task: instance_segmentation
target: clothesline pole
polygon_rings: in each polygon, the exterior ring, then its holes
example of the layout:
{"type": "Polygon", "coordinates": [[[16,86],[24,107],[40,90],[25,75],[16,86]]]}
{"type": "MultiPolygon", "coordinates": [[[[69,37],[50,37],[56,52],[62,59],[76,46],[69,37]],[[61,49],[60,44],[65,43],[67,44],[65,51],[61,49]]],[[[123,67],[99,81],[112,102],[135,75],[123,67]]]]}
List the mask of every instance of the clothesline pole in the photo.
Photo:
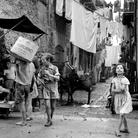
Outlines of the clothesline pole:
{"type": "Polygon", "coordinates": [[[96,12],[95,13],[108,20],[109,20],[109,19],[96,12]]]}
{"type": "Polygon", "coordinates": [[[39,36],[32,40],[35,41],[43,35],[44,34],[40,34],[39,36]]]}

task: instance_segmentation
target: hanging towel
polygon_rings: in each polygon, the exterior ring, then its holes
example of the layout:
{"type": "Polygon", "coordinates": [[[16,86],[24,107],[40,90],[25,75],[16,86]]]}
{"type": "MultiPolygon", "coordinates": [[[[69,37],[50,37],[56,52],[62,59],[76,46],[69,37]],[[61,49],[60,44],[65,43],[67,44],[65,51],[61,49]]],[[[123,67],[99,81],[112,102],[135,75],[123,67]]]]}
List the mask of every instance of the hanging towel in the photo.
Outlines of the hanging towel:
{"type": "Polygon", "coordinates": [[[111,63],[114,64],[118,64],[119,56],[119,46],[114,46],[110,47],[112,48],[112,59],[111,63]]]}
{"type": "Polygon", "coordinates": [[[100,38],[101,42],[105,37],[106,39],[106,33],[108,32],[106,32],[108,27],[108,23],[109,21],[103,17],[100,17],[100,22],[101,36],[100,35],[101,40],[100,38]]]}
{"type": "Polygon", "coordinates": [[[120,51],[120,46],[116,46],[112,45],[114,46],[106,46],[106,52],[105,65],[107,67],[111,67],[112,64],[118,64],[119,58],[119,56],[121,52],[120,53],[121,49],[120,51]]]}
{"type": "Polygon", "coordinates": [[[102,8],[100,8],[96,10],[96,13],[101,14],[99,15],[104,16],[104,9],[102,8]]]}
{"type": "Polygon", "coordinates": [[[87,10],[80,4],[74,1],[72,1],[72,18],[71,33],[71,37],[70,41],[76,46],[88,52],[95,53],[96,53],[96,41],[97,33],[98,19],[98,15],[87,10]]]}
{"type": "Polygon", "coordinates": [[[64,4],[63,0],[56,0],[56,14],[59,14],[57,15],[62,16],[63,14],[63,2],[64,4]]]}
{"type": "Polygon", "coordinates": [[[111,67],[112,57],[112,50],[111,46],[106,46],[106,52],[105,65],[107,67],[111,67]]]}
{"type": "Polygon", "coordinates": [[[105,17],[109,19],[110,13],[110,8],[106,7],[102,9],[104,9],[104,17],[105,17]]]}
{"type": "Polygon", "coordinates": [[[72,8],[72,0],[65,0],[65,17],[67,20],[71,20],[71,16],[72,8]]]}
{"type": "Polygon", "coordinates": [[[118,25],[118,37],[121,38],[123,37],[123,25],[121,21],[118,25]]]}
{"type": "Polygon", "coordinates": [[[118,28],[117,23],[118,22],[110,21],[108,25],[109,25],[108,28],[108,34],[109,32],[112,36],[117,34],[117,26],[118,28]]]}

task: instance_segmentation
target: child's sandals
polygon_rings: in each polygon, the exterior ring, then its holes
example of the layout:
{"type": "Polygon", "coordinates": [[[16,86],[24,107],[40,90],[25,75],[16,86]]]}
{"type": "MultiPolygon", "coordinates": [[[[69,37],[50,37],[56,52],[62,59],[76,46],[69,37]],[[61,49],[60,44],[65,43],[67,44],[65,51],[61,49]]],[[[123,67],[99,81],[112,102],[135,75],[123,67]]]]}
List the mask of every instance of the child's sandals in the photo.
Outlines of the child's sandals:
{"type": "Polygon", "coordinates": [[[121,135],[119,131],[116,131],[115,134],[117,137],[121,137],[121,135]]]}
{"type": "Polygon", "coordinates": [[[117,131],[115,132],[115,134],[117,137],[121,137],[121,133],[128,133],[129,134],[130,133],[128,129],[122,129],[123,130],[117,131]],[[121,132],[121,133],[120,132],[121,132]]]}
{"type": "Polygon", "coordinates": [[[122,133],[130,133],[128,129],[123,129],[119,131],[122,133]]]}
{"type": "Polygon", "coordinates": [[[43,126],[48,127],[52,125],[52,121],[47,121],[45,125],[43,126]]]}
{"type": "Polygon", "coordinates": [[[23,121],[15,123],[15,125],[22,126],[26,126],[28,124],[25,122],[21,122],[23,121]]]}
{"type": "Polygon", "coordinates": [[[27,116],[26,121],[30,121],[34,119],[32,117],[28,117],[27,116]]]}

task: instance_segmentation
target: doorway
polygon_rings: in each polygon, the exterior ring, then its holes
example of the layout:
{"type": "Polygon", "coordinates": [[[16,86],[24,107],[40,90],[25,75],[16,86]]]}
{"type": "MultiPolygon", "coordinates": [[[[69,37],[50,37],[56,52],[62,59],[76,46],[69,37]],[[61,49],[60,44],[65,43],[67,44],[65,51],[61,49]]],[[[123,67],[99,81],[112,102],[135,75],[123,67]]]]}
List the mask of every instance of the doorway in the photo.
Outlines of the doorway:
{"type": "Polygon", "coordinates": [[[64,64],[63,64],[65,60],[64,55],[64,50],[62,46],[61,45],[57,45],[55,49],[55,58],[54,62],[58,67],[61,74],[63,67],[64,64]]]}

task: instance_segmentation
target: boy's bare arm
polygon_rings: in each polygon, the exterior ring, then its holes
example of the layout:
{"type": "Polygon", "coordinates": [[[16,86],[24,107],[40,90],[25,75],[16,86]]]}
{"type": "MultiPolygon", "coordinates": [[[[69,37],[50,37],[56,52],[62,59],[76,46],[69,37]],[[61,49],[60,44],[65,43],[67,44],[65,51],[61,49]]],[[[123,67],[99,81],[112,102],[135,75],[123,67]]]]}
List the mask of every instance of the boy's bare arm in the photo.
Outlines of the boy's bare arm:
{"type": "Polygon", "coordinates": [[[0,87],[0,93],[5,93],[3,92],[8,93],[10,93],[10,90],[7,89],[2,87],[1,85],[0,87]]]}
{"type": "Polygon", "coordinates": [[[3,92],[10,93],[10,90],[9,90],[5,88],[3,88],[3,92]]]}

